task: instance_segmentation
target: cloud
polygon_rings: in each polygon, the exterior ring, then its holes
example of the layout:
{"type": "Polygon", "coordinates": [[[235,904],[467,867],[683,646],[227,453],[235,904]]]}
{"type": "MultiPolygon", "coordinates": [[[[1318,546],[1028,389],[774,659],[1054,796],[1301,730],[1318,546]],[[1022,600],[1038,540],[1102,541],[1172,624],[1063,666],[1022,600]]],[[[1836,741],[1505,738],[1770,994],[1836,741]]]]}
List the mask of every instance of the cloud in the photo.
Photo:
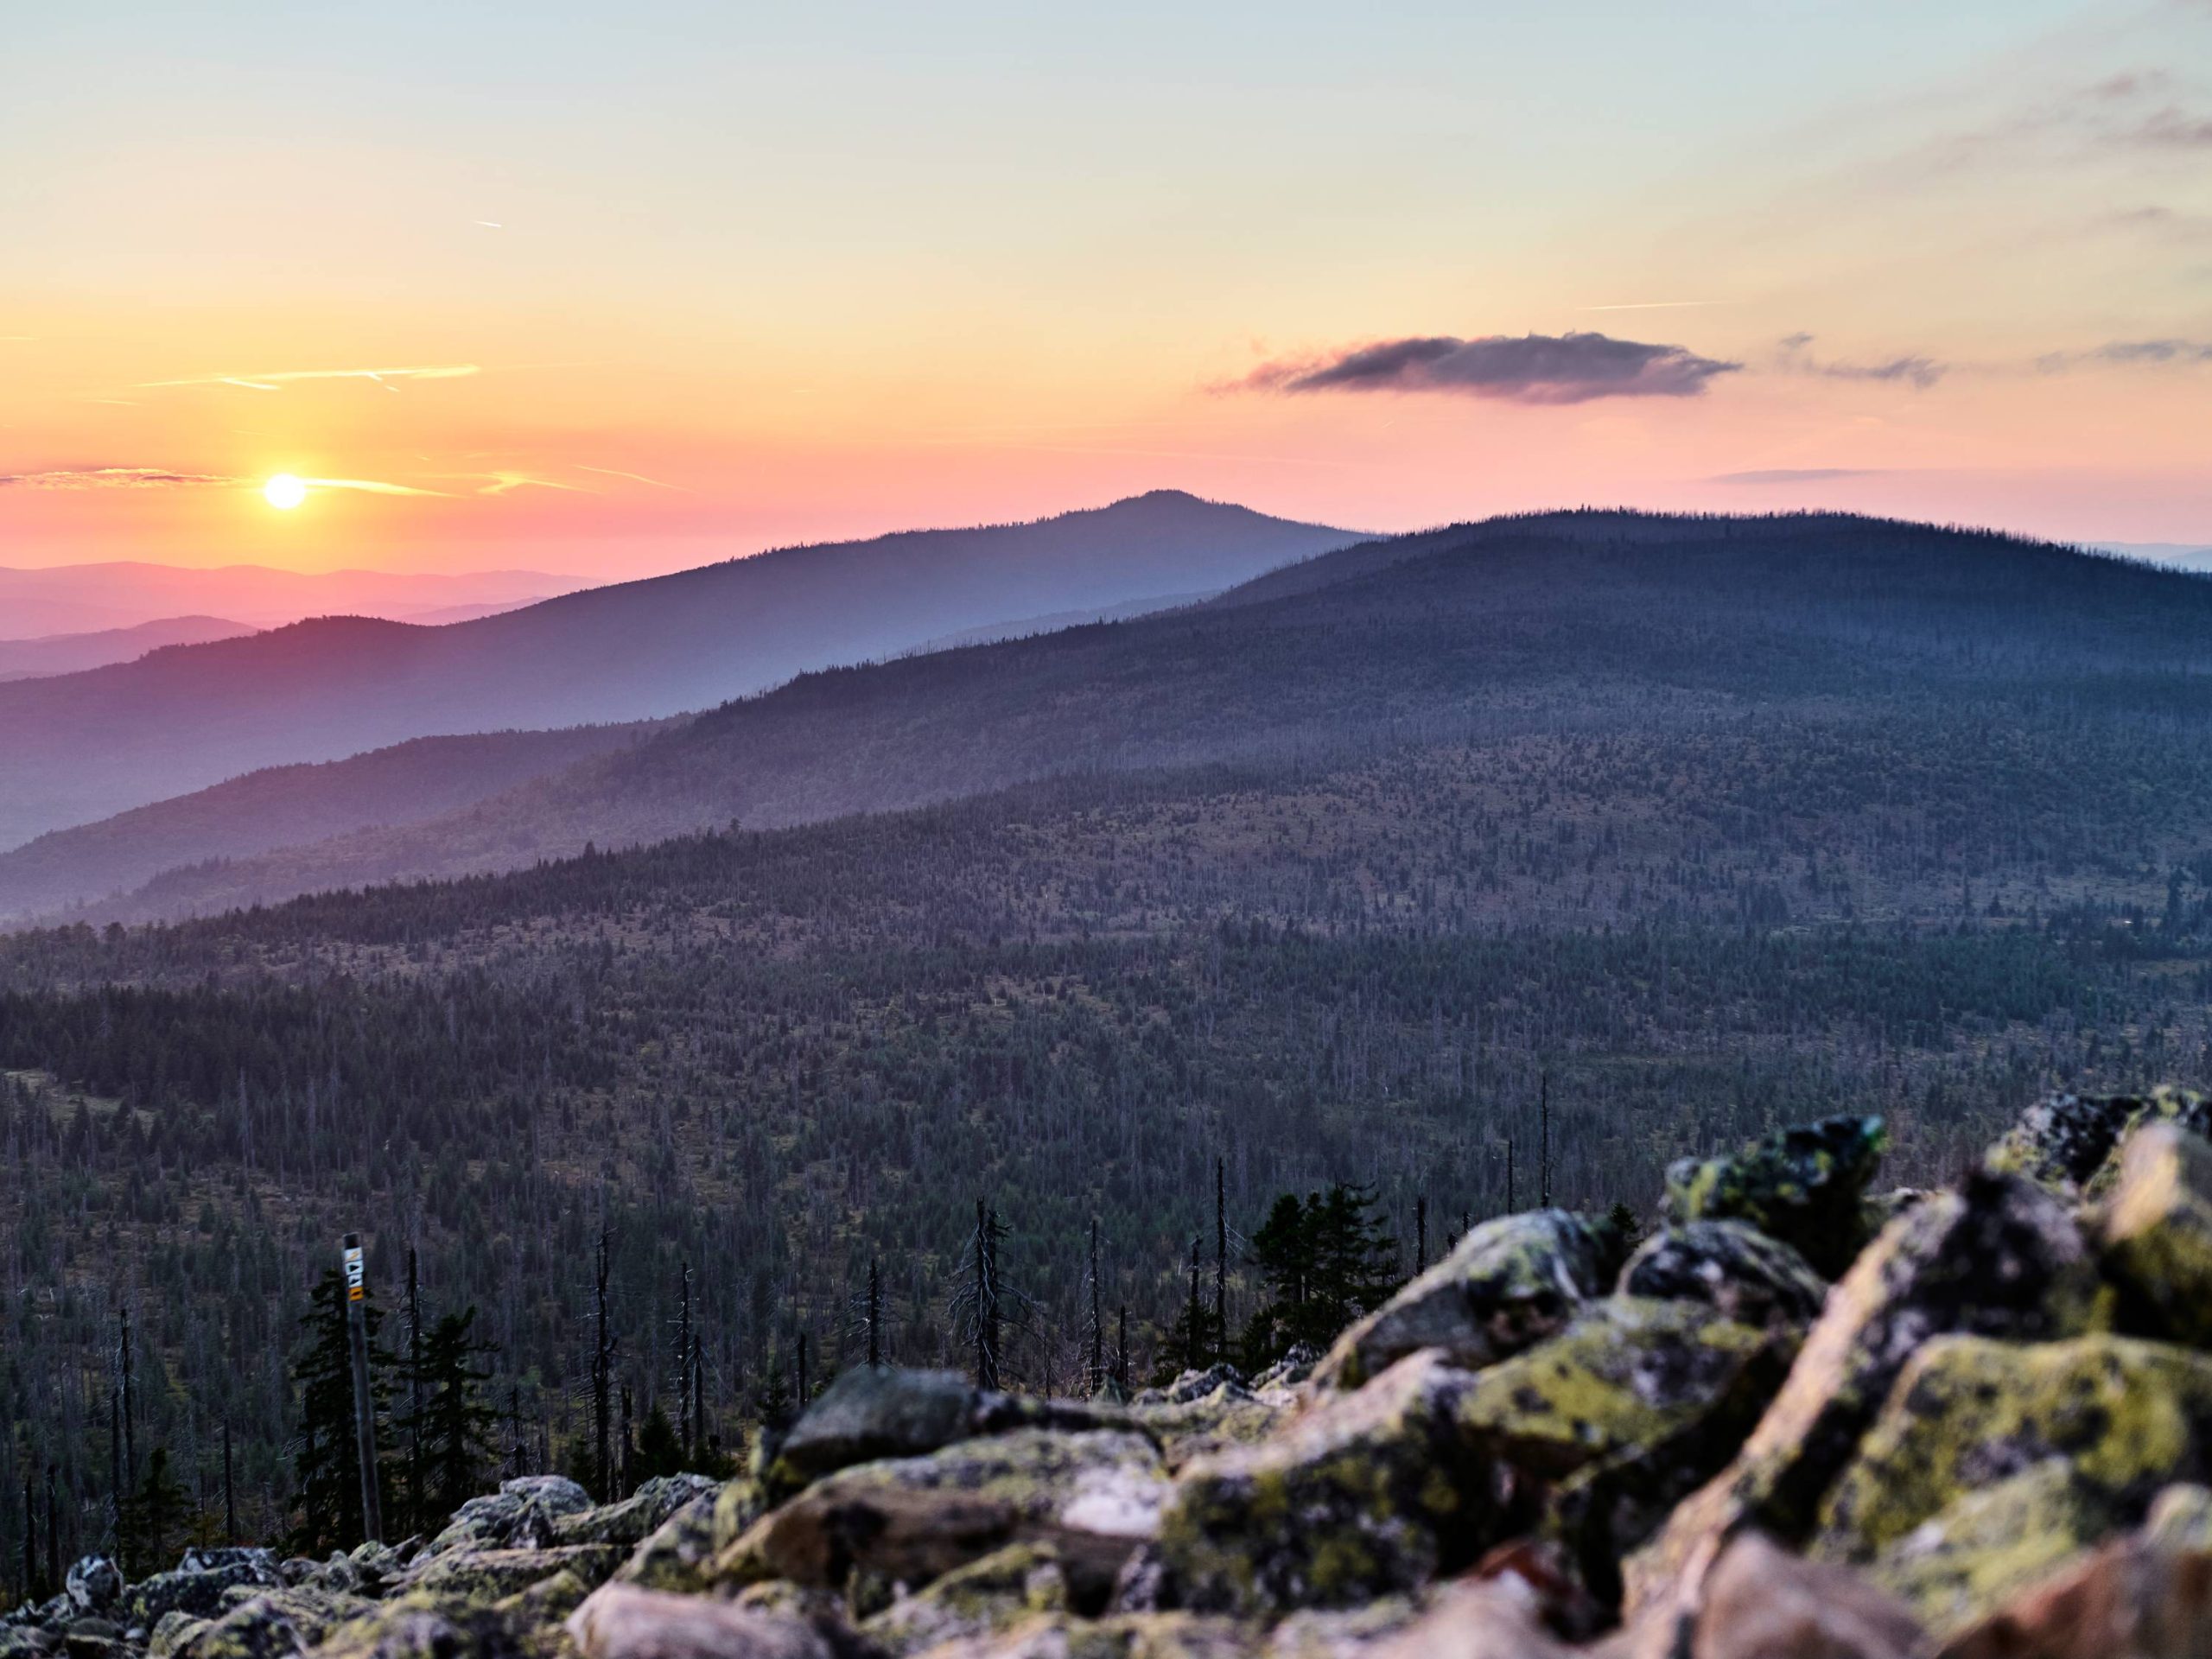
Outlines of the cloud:
{"type": "Polygon", "coordinates": [[[1414,337],[1376,342],[1311,359],[1280,360],[1263,365],[1229,389],[1307,392],[1339,391],[1435,391],[1532,404],[1571,404],[1610,397],[1686,397],[1701,394],[1713,377],[1741,369],[1740,364],[1702,357],[1678,346],[1642,343],[1592,332],[1573,332],[1559,336],[1414,337]]]}
{"type": "Polygon", "coordinates": [[[1801,331],[1784,337],[1778,343],[1782,354],[1782,367],[1785,372],[1853,381],[1902,383],[1923,390],[1936,385],[1951,365],[1921,353],[1907,354],[1871,364],[1817,359],[1807,351],[1815,336],[1801,331]]]}
{"type": "Polygon", "coordinates": [[[2036,359],[2035,367],[2044,372],[2062,372],[2085,366],[2187,365],[2212,363],[2212,342],[2171,338],[2109,342],[2086,350],[2046,353],[2036,359]]]}
{"type": "Polygon", "coordinates": [[[484,495],[502,495],[517,489],[534,487],[575,493],[601,493],[587,486],[563,482],[515,471],[496,471],[489,473],[461,475],[491,480],[476,493],[484,495]]]}
{"type": "Polygon", "coordinates": [[[1891,469],[1847,467],[1809,467],[1794,468],[1755,469],[1721,474],[1707,478],[1707,482],[1727,485],[1770,485],[1814,482],[1847,478],[1882,475],[1891,469]]]}
{"type": "Polygon", "coordinates": [[[251,481],[234,477],[180,473],[161,468],[126,467],[58,468],[16,474],[0,474],[0,486],[54,491],[130,490],[176,487],[241,486],[251,481]]]}
{"type": "Polygon", "coordinates": [[[281,391],[289,384],[311,381],[358,379],[375,383],[391,391],[398,389],[391,382],[405,380],[440,380],[472,377],[483,372],[478,365],[462,364],[404,367],[293,371],[195,377],[137,384],[137,390],[222,385],[265,391],[281,391]]]}
{"type": "Polygon", "coordinates": [[[626,480],[662,489],[687,493],[696,493],[686,487],[628,471],[577,463],[577,469],[598,474],[626,480]]]}
{"type": "Polygon", "coordinates": [[[302,478],[301,482],[312,489],[336,489],[396,496],[443,496],[448,493],[382,481],[346,479],[302,478]]]}

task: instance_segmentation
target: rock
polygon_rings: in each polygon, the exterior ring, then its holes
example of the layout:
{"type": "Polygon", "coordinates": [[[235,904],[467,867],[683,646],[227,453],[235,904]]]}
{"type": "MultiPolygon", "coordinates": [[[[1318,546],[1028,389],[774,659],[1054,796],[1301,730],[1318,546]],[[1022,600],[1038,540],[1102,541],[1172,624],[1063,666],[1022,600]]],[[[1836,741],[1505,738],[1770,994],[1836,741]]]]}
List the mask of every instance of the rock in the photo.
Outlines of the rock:
{"type": "Polygon", "coordinates": [[[1340,1607],[1415,1587],[1470,1560],[1490,1539],[1495,1504],[1482,1492],[1483,1467],[1460,1434],[1454,1417],[1473,1380],[1432,1352],[1402,1360],[1357,1392],[1328,1399],[1264,1442],[1198,1460],[1183,1471],[1160,1529],[1159,1557],[1164,1577],[1180,1605],[1202,1611],[1275,1614],[1301,1607],[1340,1607]]]}
{"type": "Polygon", "coordinates": [[[972,1434],[979,1391],[956,1373],[857,1366],[841,1373],[790,1429],[779,1449],[771,1477],[776,1489],[790,1491],[843,1467],[880,1459],[922,1456],[972,1434]]]}
{"type": "Polygon", "coordinates": [[[1382,1644],[1409,1626],[1435,1599],[1431,1597],[1397,1596],[1382,1598],[1348,1610],[1305,1610],[1286,1618],[1267,1634],[1266,1659],[1371,1659],[1382,1644]]]}
{"type": "Polygon", "coordinates": [[[1276,1362],[1253,1379],[1250,1385],[1255,1393],[1277,1389],[1287,1389],[1305,1381],[1321,1359],[1320,1352],[1301,1342],[1294,1344],[1276,1362]]]}
{"type": "Polygon", "coordinates": [[[537,1629],[562,1624],[588,1598],[593,1587],[566,1568],[495,1604],[495,1610],[513,1627],[524,1630],[537,1629]]]}
{"type": "Polygon", "coordinates": [[[741,1478],[725,1484],[717,1492],[698,1496],[678,1510],[640,1544],[614,1575],[617,1581],[665,1591],[700,1591],[707,1587],[714,1560],[728,1548],[759,1518],[764,1506],[756,1484],[741,1478]]]}
{"type": "Polygon", "coordinates": [[[1617,1297],[1590,1307],[1563,1335],[1479,1374],[1454,1414],[1462,1435],[1492,1464],[1491,1490],[1516,1496],[1522,1519],[1542,1513],[1548,1529],[1570,1548],[1592,1589],[1609,1605],[1620,1595],[1618,1560],[1661,1525],[1673,1504],[1728,1463],[1780,1387],[1798,1347],[1795,1330],[1738,1325],[1702,1303],[1617,1297]]]}
{"type": "Polygon", "coordinates": [[[628,1500],[559,1516],[552,1522],[552,1542],[556,1545],[607,1543],[635,1547],[690,1502],[720,1491],[722,1483],[699,1475],[680,1474],[655,1478],[644,1483],[628,1500]]]}
{"type": "Polygon", "coordinates": [[[125,1586],[121,1572],[112,1559],[95,1554],[81,1557],[68,1569],[65,1580],[65,1593],[71,1605],[81,1612],[102,1613],[118,1605],[125,1586]]]}
{"type": "Polygon", "coordinates": [[[1168,1469],[1177,1471],[1197,1458],[1264,1440],[1284,1418],[1282,1408],[1224,1388],[1211,1397],[1187,1404],[1134,1407],[1127,1413],[1129,1424],[1149,1436],[1160,1447],[1168,1469]]]}
{"type": "Polygon", "coordinates": [[[279,1564],[274,1552],[265,1548],[235,1546],[196,1546],[187,1549],[181,1560],[180,1570],[190,1572],[217,1571],[247,1565],[273,1581],[279,1564]]]}
{"type": "Polygon", "coordinates": [[[1410,1353],[1433,1348],[1459,1367],[1476,1370],[1520,1351],[1563,1328],[1585,1300],[1602,1295],[1610,1286],[1624,1255],[1621,1236],[1610,1222],[1549,1209],[1494,1219],[1475,1228],[1444,1258],[1342,1334],[1313,1375],[1319,1386],[1354,1389],[1410,1353]]]}
{"type": "Polygon", "coordinates": [[[1827,1560],[1865,1562],[1897,1545],[1957,1499],[2051,1458],[2065,1459],[2073,1477],[2112,1507],[2139,1513],[2159,1485],[2212,1472],[2212,1357],[2167,1344],[2104,1335],[2026,1346],[1972,1337],[1942,1337],[1926,1344],[1900,1378],[1879,1420],[1824,1503],[1817,1552],[1827,1560]]]}
{"type": "Polygon", "coordinates": [[[1989,1150],[1985,1163],[1993,1170],[2020,1174],[2070,1198],[2095,1175],[2115,1145],[2122,1129],[2145,1103],[2137,1096],[2102,1096],[2055,1093],[2032,1104],[1989,1150]]]}
{"type": "Polygon", "coordinates": [[[1516,1579],[1505,1577],[1452,1585],[1442,1590],[1421,1616],[1373,1645],[1374,1659],[1564,1659],[1569,1650],[1541,1624],[1535,1596],[1516,1579]]]}
{"type": "Polygon", "coordinates": [[[2014,1599],[2007,1606],[1951,1640],[1941,1649],[1941,1659],[2202,1659],[2212,1634],[2212,1555],[2196,1550],[2164,1548],[2140,1535],[2111,1542],[2014,1599]]]}
{"type": "Polygon", "coordinates": [[[566,1626],[585,1659],[831,1659],[831,1649],[809,1624],[702,1598],[676,1595],[612,1583],[594,1592],[569,1618],[566,1626]]]}
{"type": "Polygon", "coordinates": [[[187,1629],[172,1630],[167,1650],[177,1659],[284,1659],[302,1653],[341,1619],[334,1619],[303,1630],[272,1595],[250,1599],[212,1620],[196,1620],[187,1629]]]}
{"type": "Polygon", "coordinates": [[[1848,1266],[1863,1240],[1859,1230],[1860,1199],[1887,1144],[1886,1129],[1880,1117],[1840,1116],[1774,1132],[1726,1158],[1680,1160],[1667,1172],[1667,1209],[1674,1221],[1739,1219],[1796,1248],[1817,1273],[1833,1278],[1848,1266]]]}
{"type": "Polygon", "coordinates": [[[1639,1247],[1622,1272],[1617,1290],[1623,1295],[1697,1301],[1710,1305],[1729,1319],[1745,1325],[1806,1327],[1820,1314],[1828,1287],[1796,1249],[1743,1221],[1696,1221],[1663,1230],[1639,1247]]]}
{"type": "Polygon", "coordinates": [[[1580,1562],[1556,1540],[1522,1536],[1488,1551],[1462,1581],[1510,1581],[1510,1587],[1532,1607],[1541,1623],[1551,1634],[1570,1642],[1585,1642],[1613,1623],[1611,1611],[1591,1593],[1580,1562]]]}
{"type": "Polygon", "coordinates": [[[2202,1346],[2212,1345],[2212,1144],[2166,1122],[2152,1122],[2130,1135],[2120,1151],[2116,1179],[2100,1217],[2107,1271],[2122,1290],[2124,1313],[2131,1326],[2202,1346]]]}
{"type": "Polygon", "coordinates": [[[2107,1494],[2078,1476],[2064,1458],[2050,1458],[1986,1487],[1968,1491],[1882,1551],[1866,1568],[1868,1580],[1908,1605],[1932,1634],[1941,1640],[1993,1612],[2017,1593],[2120,1527],[2118,1508],[2107,1494]]]}
{"type": "Polygon", "coordinates": [[[608,1579],[624,1561],[626,1553],[616,1545],[588,1544],[534,1549],[465,1549],[450,1551],[429,1559],[423,1567],[410,1575],[409,1589],[474,1605],[487,1605],[565,1570],[588,1585],[595,1586],[608,1579]]]}
{"type": "Polygon", "coordinates": [[[855,1465],[821,1480],[760,1520],[715,1564],[719,1577],[743,1582],[770,1577],[848,1591],[856,1612],[865,1617],[887,1605],[895,1585],[919,1586],[1011,1543],[1048,1542],[1060,1554],[1074,1600],[1086,1608],[1102,1605],[1124,1561],[1155,1529],[1170,1488],[1156,1450],[1144,1437],[1124,1432],[1028,1430],[961,1442],[929,1456],[855,1465]]]}
{"type": "Polygon", "coordinates": [[[499,1611],[487,1606],[468,1607],[412,1592],[377,1605],[371,1611],[337,1627],[315,1650],[316,1659],[536,1659],[531,1648],[499,1611]]]}
{"type": "Polygon", "coordinates": [[[43,1659],[54,1651],[56,1644],[53,1637],[45,1630],[35,1625],[0,1624],[0,1659],[43,1659]]]}
{"type": "Polygon", "coordinates": [[[117,1637],[80,1632],[73,1628],[65,1635],[63,1648],[69,1659],[124,1659],[130,1651],[117,1637]]]}
{"type": "Polygon", "coordinates": [[[208,1623],[178,1610],[173,1610],[157,1621],[149,1639],[149,1659],[168,1659],[181,1643],[208,1623]]]}
{"type": "Polygon", "coordinates": [[[561,1516],[581,1513],[594,1507],[589,1495],[580,1484],[563,1476],[520,1477],[504,1482],[497,1493],[480,1496],[467,1501],[428,1546],[430,1554],[459,1548],[541,1547],[552,1541],[554,1522],[561,1516]]]}
{"type": "Polygon", "coordinates": [[[2152,1503],[2141,1529],[2146,1540],[2160,1548],[2212,1552],[2212,1489],[2202,1484],[2182,1483],[2164,1487],[2152,1503]]]}
{"type": "Polygon", "coordinates": [[[971,1640],[1001,1633],[1035,1614],[1068,1611],[1068,1583],[1057,1551],[1046,1545],[1022,1543],[1007,1547],[947,1573],[913,1593],[901,1596],[861,1626],[862,1635],[893,1654],[913,1655],[948,1641],[971,1640]]]}
{"type": "Polygon", "coordinates": [[[223,1611],[223,1592],[234,1586],[246,1585],[276,1586],[282,1582],[267,1552],[247,1552],[227,1565],[202,1570],[182,1570],[156,1574],[129,1587],[121,1601],[124,1612],[130,1624],[150,1629],[169,1611],[181,1611],[195,1618],[212,1618],[223,1611]]]}
{"type": "Polygon", "coordinates": [[[1729,1544],[1703,1582],[1700,1604],[1689,1621],[1687,1640],[1670,1649],[1694,1659],[1916,1659],[1925,1651],[1926,1639],[1910,1611],[1853,1573],[1789,1554],[1758,1534],[1746,1534],[1729,1544]]]}
{"type": "Polygon", "coordinates": [[[2081,1232],[2064,1205],[2024,1177],[1977,1171],[1955,1192],[1938,1193],[1892,1224],[1834,1287],[1778,1395],[1730,1467],[1678,1506],[1658,1537],[1624,1565],[1630,1611],[1649,1601],[1729,1535],[1751,1526],[1794,1543],[1810,1535],[1828,1487],[1847,1465],[1904,1367],[1932,1337],[1952,1331],[2032,1343],[2070,1337],[2108,1324],[2108,1299],[2081,1232]]]}
{"type": "Polygon", "coordinates": [[[955,1642],[933,1650],[935,1659],[1261,1659],[1262,1648],[1256,1633],[1232,1621],[1176,1612],[1125,1615],[1090,1621],[1064,1615],[1038,1615],[1001,1635],[955,1642]]]}
{"type": "Polygon", "coordinates": [[[1252,1396],[1242,1373],[1233,1365],[1219,1362],[1207,1370],[1182,1371],[1165,1389],[1145,1391],[1137,1397],[1140,1405],[1170,1405],[1186,1404],[1217,1397],[1227,1399],[1248,1399],[1252,1396]]]}

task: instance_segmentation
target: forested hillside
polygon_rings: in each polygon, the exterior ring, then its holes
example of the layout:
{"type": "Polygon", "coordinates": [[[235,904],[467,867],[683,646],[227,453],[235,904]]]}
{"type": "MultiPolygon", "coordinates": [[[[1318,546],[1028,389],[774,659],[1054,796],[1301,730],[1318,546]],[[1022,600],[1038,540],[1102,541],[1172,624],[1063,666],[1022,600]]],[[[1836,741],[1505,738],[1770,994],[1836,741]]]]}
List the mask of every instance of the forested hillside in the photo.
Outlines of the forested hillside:
{"type": "Polygon", "coordinates": [[[1020,1376],[1066,1376],[1092,1218],[1111,1304],[1128,1304],[1142,1364],[1185,1308],[1192,1237],[1211,1260],[1217,1170],[1230,1229],[1231,1328],[1257,1307],[1245,1246],[1280,1194],[1369,1183],[1403,1269],[1463,1224],[1537,1198],[1648,1211],[1665,1160],[1824,1111],[1879,1111],[1891,1121],[1900,1179],[1945,1176],[2040,1086],[2202,1073],[2212,978],[2212,724],[2202,690],[2212,592],[2192,579],[2001,539],[1840,519],[1706,524],[1588,518],[1484,527],[1271,599],[806,678],[444,823],[504,832],[525,799],[555,810],[546,844],[620,821],[639,836],[684,813],[711,830],[507,874],[327,894],[170,927],[67,926],[0,941],[0,1067],[8,1068],[0,1491],[51,1460],[96,1525],[122,1310],[139,1344],[132,1432],[208,1491],[225,1421],[269,1531],[287,1503],[293,1325],[343,1230],[364,1231],[387,1306],[414,1248],[435,1313],[475,1305],[505,1400],[556,1462],[584,1420],[598,1238],[607,1236],[619,1373],[639,1415],[677,1389],[679,1287],[692,1270],[709,1417],[726,1435],[789,1378],[802,1336],[817,1380],[855,1353],[854,1299],[879,1263],[891,1354],[929,1362],[959,1341],[949,1304],[981,1197],[1006,1220],[1001,1272],[1034,1304],[1008,1343],[1020,1376]]]}

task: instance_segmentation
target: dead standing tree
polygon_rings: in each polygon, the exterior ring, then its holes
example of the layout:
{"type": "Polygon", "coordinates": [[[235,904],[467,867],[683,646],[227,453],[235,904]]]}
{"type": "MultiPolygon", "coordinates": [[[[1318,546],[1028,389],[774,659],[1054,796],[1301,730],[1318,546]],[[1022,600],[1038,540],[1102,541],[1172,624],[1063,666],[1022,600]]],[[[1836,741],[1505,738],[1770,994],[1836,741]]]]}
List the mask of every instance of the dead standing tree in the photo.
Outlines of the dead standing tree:
{"type": "Polygon", "coordinates": [[[962,1279],[950,1304],[958,1337],[972,1356],[973,1376],[977,1387],[995,1389],[1003,1386],[1009,1375],[1003,1343],[1007,1331],[1026,1332],[1029,1300],[1007,1285],[1000,1271],[1000,1248],[1008,1231],[1001,1217],[980,1198],[976,1202],[976,1224],[963,1253],[962,1279]]]}

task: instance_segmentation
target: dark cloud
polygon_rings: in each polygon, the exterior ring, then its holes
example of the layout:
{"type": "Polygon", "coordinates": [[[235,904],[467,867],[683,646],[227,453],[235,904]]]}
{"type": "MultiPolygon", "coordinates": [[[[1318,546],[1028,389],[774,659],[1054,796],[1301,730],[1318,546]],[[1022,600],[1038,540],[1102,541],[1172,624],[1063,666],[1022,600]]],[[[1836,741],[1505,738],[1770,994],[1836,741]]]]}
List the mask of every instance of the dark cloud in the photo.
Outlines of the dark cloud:
{"type": "Polygon", "coordinates": [[[1376,342],[1314,359],[1279,361],[1264,365],[1236,385],[1239,389],[1299,392],[1361,391],[1445,392],[1534,404],[1572,404],[1611,397],[1687,397],[1702,394],[1712,378],[1739,370],[1743,365],[1700,356],[1678,346],[1638,342],[1586,331],[1555,336],[1417,337],[1376,342]]]}
{"type": "Polygon", "coordinates": [[[1815,482],[1839,479],[1879,475],[1890,470],[1881,468],[1827,467],[1754,469],[1713,475],[1707,482],[1730,485],[1766,485],[1815,482]]]}
{"type": "Polygon", "coordinates": [[[1802,332],[1785,336],[1778,343],[1783,354],[1783,367],[1789,372],[1845,380],[1902,383],[1923,390],[1938,383],[1950,365],[1922,353],[1907,354],[1871,364],[1820,360],[1807,351],[1815,336],[1802,332]]]}
{"type": "Polygon", "coordinates": [[[2036,359],[2036,367],[2044,372],[2061,372],[2081,367],[2101,365],[2128,366],[2212,364],[2212,342],[2170,338],[2137,340],[2108,342],[2087,350],[2047,353],[2036,359]]]}

